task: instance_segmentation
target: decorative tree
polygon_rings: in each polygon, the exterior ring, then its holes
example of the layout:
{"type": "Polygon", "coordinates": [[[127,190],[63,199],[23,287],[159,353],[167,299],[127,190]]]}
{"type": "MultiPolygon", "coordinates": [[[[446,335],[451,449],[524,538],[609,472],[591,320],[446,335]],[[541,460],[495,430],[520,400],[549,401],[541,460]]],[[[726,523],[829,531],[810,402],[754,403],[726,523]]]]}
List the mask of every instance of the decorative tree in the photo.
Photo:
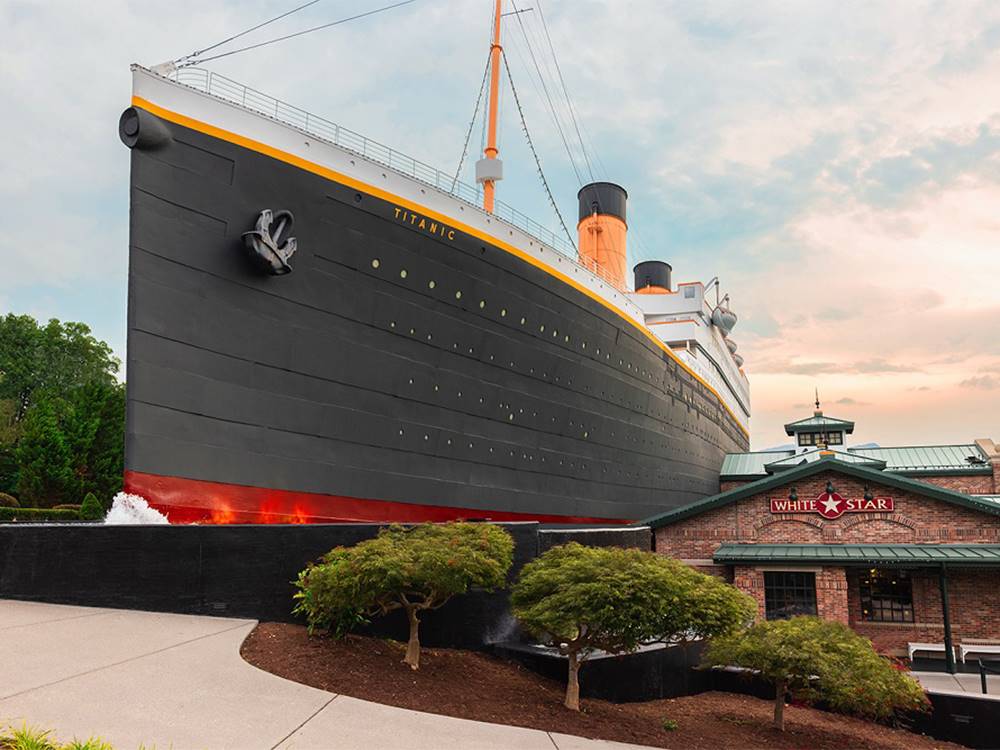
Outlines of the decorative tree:
{"type": "Polygon", "coordinates": [[[466,593],[472,586],[492,591],[503,586],[513,558],[514,541],[505,530],[493,524],[456,522],[445,524],[425,524],[408,529],[395,525],[382,529],[377,537],[350,547],[337,547],[322,558],[320,564],[308,566],[298,577],[295,612],[306,616],[310,634],[317,628],[326,629],[338,637],[355,627],[394,610],[403,608],[409,621],[409,638],[404,662],[415,670],[420,666],[419,618],[422,612],[439,608],[456,595],[466,593]]]}
{"type": "Polygon", "coordinates": [[[82,520],[89,520],[94,521],[105,519],[105,511],[103,506],[93,493],[87,493],[79,510],[79,515],[82,520]]]}
{"type": "Polygon", "coordinates": [[[611,653],[628,653],[649,642],[678,642],[724,634],[750,622],[756,609],[752,599],[719,579],[700,573],[674,559],[635,549],[587,547],[574,543],[552,548],[523,568],[511,594],[513,613],[527,630],[544,642],[556,646],[569,661],[565,706],[579,711],[579,668],[596,649],[611,653]]]}
{"type": "Polygon", "coordinates": [[[784,731],[784,707],[786,694],[808,701],[821,699],[835,710],[876,719],[888,718],[897,710],[925,711],[929,704],[918,682],[875,651],[870,641],[858,635],[842,623],[822,620],[815,617],[800,616],[785,620],[759,622],[747,630],[714,640],[705,655],[705,665],[734,665],[758,671],[761,677],[775,687],[774,726],[780,731],[784,731]]]}

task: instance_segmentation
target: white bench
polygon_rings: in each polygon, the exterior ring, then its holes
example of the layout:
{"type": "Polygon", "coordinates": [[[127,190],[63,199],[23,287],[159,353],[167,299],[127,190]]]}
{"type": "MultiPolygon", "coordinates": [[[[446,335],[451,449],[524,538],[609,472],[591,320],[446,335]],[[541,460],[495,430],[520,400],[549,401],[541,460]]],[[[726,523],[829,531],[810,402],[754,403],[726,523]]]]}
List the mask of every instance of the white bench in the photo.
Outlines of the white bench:
{"type": "Polygon", "coordinates": [[[1000,644],[970,643],[964,643],[959,646],[960,656],[960,662],[966,663],[966,655],[970,653],[987,654],[996,654],[1000,655],[1000,644]]]}
{"type": "Polygon", "coordinates": [[[907,644],[908,650],[908,658],[912,661],[915,652],[920,651],[936,652],[937,653],[946,654],[946,644],[941,643],[911,642],[907,644]]]}

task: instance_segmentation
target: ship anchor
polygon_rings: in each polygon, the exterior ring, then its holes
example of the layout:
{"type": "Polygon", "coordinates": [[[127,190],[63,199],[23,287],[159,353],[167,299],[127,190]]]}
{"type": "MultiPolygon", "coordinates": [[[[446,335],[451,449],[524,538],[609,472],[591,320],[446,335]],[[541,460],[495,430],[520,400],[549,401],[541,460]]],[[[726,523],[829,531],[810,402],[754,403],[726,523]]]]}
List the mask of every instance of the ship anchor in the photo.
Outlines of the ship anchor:
{"type": "Polygon", "coordinates": [[[289,236],[295,219],[290,211],[282,210],[272,213],[271,209],[263,209],[258,217],[254,230],[242,234],[245,247],[251,260],[264,272],[273,275],[283,275],[291,272],[292,268],[288,261],[297,249],[296,239],[289,236]]]}

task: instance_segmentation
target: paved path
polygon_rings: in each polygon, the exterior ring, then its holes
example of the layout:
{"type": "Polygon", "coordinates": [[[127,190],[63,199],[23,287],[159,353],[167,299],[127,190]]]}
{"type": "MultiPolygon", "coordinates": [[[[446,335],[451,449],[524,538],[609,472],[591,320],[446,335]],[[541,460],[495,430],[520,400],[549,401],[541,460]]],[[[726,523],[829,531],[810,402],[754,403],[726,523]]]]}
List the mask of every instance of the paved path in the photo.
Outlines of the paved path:
{"type": "Polygon", "coordinates": [[[926,690],[941,693],[947,693],[968,695],[969,694],[1000,700],[1000,675],[987,675],[987,681],[988,696],[983,696],[980,674],[961,673],[953,675],[943,672],[912,672],[926,690]]]}
{"type": "Polygon", "coordinates": [[[255,625],[255,621],[67,606],[0,600],[0,723],[29,724],[52,729],[61,740],[99,735],[121,750],[132,750],[142,745],[160,750],[255,750],[378,750],[382,748],[482,750],[626,750],[635,746],[427,714],[341,696],[284,680],[248,665],[239,655],[239,646],[255,625]]]}

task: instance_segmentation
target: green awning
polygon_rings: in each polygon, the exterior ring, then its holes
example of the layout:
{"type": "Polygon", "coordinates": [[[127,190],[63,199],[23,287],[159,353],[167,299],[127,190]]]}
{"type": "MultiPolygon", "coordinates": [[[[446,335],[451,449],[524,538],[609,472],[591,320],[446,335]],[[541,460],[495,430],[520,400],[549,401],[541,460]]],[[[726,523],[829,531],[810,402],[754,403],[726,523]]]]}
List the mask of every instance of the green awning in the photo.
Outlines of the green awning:
{"type": "Polygon", "coordinates": [[[877,565],[896,565],[937,566],[943,564],[958,566],[991,566],[1000,567],[1000,544],[938,545],[926,544],[738,544],[722,544],[714,554],[714,562],[725,564],[756,564],[773,563],[796,564],[836,564],[852,566],[877,565]]]}

